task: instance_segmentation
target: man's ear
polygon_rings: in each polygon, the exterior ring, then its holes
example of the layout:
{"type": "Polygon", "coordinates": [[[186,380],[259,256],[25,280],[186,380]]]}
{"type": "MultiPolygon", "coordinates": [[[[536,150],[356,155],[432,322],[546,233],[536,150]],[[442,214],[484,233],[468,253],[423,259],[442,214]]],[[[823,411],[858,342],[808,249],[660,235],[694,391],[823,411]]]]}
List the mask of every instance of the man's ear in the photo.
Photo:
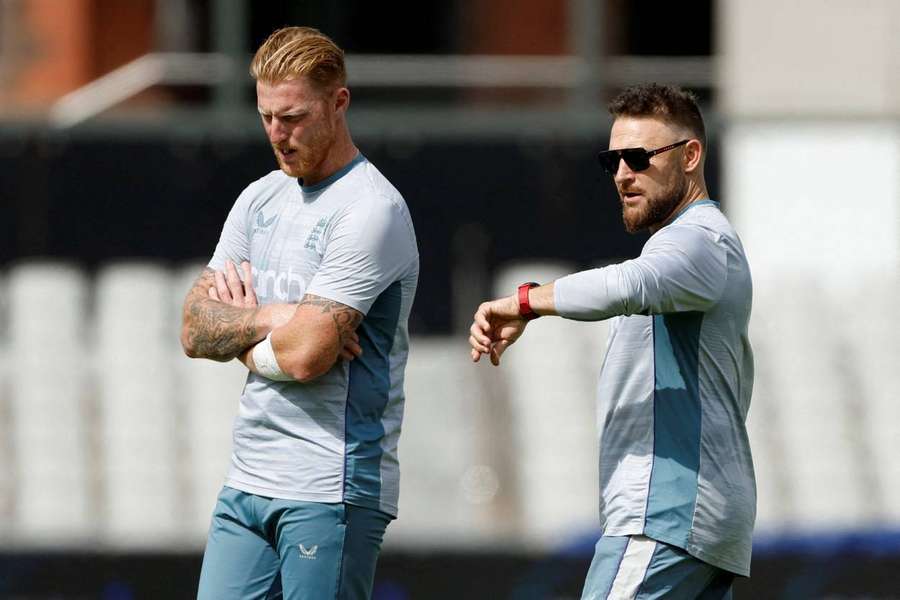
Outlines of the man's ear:
{"type": "Polygon", "coordinates": [[[350,100],[350,93],[347,87],[341,87],[336,90],[333,99],[335,113],[342,113],[346,111],[349,106],[350,100]]]}
{"type": "Polygon", "coordinates": [[[694,172],[701,167],[705,150],[705,149],[699,140],[695,139],[690,139],[685,146],[683,154],[683,164],[685,172],[688,173],[694,172]]]}

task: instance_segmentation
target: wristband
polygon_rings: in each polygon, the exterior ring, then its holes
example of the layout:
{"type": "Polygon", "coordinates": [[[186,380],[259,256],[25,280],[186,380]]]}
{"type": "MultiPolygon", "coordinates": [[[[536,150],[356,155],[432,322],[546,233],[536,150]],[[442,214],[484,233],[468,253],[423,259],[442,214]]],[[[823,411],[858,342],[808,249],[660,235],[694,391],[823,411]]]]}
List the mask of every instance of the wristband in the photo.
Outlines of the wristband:
{"type": "Polygon", "coordinates": [[[540,315],[533,311],[530,304],[529,297],[529,292],[531,288],[537,287],[541,284],[534,282],[527,282],[520,285],[518,288],[519,315],[527,321],[538,318],[540,315]]]}
{"type": "Polygon", "coordinates": [[[269,379],[277,381],[291,381],[293,378],[284,373],[279,366],[274,353],[271,343],[271,337],[272,333],[270,332],[265,339],[256,345],[252,351],[252,358],[258,374],[269,379]]]}

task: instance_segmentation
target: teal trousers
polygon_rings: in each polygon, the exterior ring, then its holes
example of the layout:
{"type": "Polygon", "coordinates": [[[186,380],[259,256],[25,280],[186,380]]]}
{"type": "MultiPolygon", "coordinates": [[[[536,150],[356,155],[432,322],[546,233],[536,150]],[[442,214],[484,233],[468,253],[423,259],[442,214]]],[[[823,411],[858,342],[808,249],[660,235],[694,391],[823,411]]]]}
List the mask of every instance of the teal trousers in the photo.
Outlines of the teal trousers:
{"type": "Polygon", "coordinates": [[[731,600],[734,575],[697,559],[688,554],[684,550],[640,535],[632,536],[610,537],[602,536],[596,545],[595,554],[586,579],[582,600],[616,600],[625,598],[636,600],[731,600]]]}
{"type": "Polygon", "coordinates": [[[200,576],[197,600],[252,600],[256,599],[319,600],[367,600],[371,596],[376,564],[387,525],[392,517],[380,511],[341,503],[333,504],[267,498],[225,487],[220,494],[213,516],[200,576]]]}

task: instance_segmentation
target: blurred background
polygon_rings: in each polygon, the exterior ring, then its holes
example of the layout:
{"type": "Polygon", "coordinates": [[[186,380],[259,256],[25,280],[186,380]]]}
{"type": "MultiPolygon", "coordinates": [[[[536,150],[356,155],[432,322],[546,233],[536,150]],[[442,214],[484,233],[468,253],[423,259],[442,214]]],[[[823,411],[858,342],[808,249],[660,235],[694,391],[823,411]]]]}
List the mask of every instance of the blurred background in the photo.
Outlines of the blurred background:
{"type": "Polygon", "coordinates": [[[248,66],[251,53],[277,26],[308,25],[320,28],[346,50],[352,101],[350,124],[357,145],[404,194],[416,223],[422,271],[411,323],[400,518],[389,527],[374,594],[381,600],[464,598],[567,599],[579,596],[598,530],[594,384],[603,357],[606,326],[551,320],[535,322],[500,370],[468,363],[465,332],[479,300],[511,292],[520,281],[543,280],[637,255],[646,237],[625,235],[614,188],[593,159],[607,145],[606,101],[628,84],[652,81],[682,85],[699,94],[709,130],[708,184],[743,238],[754,271],[755,297],[751,334],[758,364],[749,423],[760,493],[752,578],[736,584],[737,598],[900,598],[900,317],[900,4],[893,0],[703,0],[676,3],[615,0],[470,0],[426,2],[187,0],[0,0],[0,465],[0,598],[192,598],[208,523],[230,456],[230,427],[245,372],[240,365],[187,360],[177,343],[181,300],[211,253],[228,210],[243,187],[276,167],[258,120],[248,66]]]}

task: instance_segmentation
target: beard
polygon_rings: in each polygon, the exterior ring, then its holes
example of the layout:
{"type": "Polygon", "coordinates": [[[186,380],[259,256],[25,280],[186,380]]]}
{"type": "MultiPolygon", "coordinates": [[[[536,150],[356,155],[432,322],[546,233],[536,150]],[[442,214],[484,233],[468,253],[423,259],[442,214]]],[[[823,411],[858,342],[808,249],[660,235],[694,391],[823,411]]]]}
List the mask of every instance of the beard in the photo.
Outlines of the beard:
{"type": "Polygon", "coordinates": [[[639,206],[631,207],[622,202],[622,215],[625,228],[628,233],[635,233],[664,222],[669,218],[674,210],[686,195],[688,186],[687,178],[680,176],[678,180],[655,196],[645,195],[645,203],[639,206]]]}
{"type": "Polygon", "coordinates": [[[335,138],[335,128],[333,124],[327,121],[319,126],[315,131],[311,132],[307,139],[302,144],[291,144],[290,148],[296,151],[289,162],[285,162],[277,151],[277,147],[273,148],[279,166],[287,175],[301,179],[307,178],[315,173],[318,168],[326,158],[335,138]]]}

